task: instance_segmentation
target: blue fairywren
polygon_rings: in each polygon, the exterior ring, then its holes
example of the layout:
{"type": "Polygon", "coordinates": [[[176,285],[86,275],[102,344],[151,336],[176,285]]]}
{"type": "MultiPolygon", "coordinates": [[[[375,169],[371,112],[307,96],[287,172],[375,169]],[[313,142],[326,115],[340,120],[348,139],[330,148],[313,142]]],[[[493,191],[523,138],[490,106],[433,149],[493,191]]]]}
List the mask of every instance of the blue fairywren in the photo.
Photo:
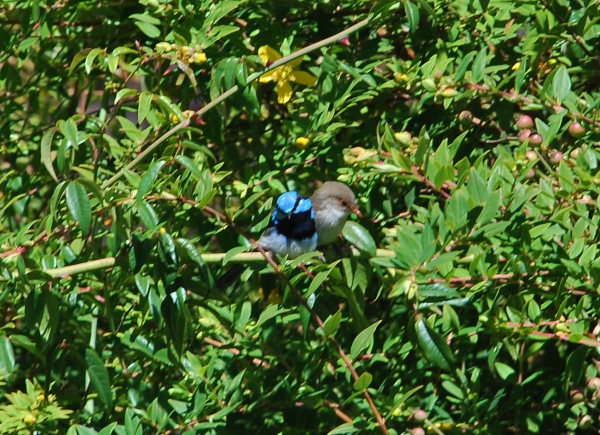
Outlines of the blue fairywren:
{"type": "Polygon", "coordinates": [[[312,207],[311,200],[300,195],[294,191],[283,193],[277,200],[276,207],[272,215],[269,226],[258,242],[259,246],[278,255],[295,258],[302,254],[316,249],[318,237],[315,224],[315,213],[312,207]]]}
{"type": "MultiPolygon", "coordinates": [[[[302,196],[294,191],[281,194],[276,202],[276,207],[271,217],[268,228],[258,242],[259,246],[265,250],[280,256],[287,256],[291,259],[295,258],[302,254],[316,250],[318,238],[315,223],[315,213],[312,207],[311,200],[302,196]]],[[[241,274],[246,267],[239,263],[218,279],[216,283],[216,288],[224,288],[232,284],[241,274]]]]}

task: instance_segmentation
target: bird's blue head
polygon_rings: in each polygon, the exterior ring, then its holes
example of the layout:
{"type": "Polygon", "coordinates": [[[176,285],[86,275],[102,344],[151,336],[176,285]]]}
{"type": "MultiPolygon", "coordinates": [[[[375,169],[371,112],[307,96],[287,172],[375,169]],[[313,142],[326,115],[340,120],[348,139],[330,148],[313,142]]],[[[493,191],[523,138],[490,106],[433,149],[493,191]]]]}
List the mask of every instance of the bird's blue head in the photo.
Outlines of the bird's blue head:
{"type": "Polygon", "coordinates": [[[311,200],[302,196],[295,191],[289,191],[291,192],[286,192],[279,196],[276,203],[276,207],[272,217],[273,222],[277,225],[281,220],[288,219],[292,216],[301,213],[309,212],[311,218],[314,218],[314,212],[312,209],[312,204],[311,200]]]}

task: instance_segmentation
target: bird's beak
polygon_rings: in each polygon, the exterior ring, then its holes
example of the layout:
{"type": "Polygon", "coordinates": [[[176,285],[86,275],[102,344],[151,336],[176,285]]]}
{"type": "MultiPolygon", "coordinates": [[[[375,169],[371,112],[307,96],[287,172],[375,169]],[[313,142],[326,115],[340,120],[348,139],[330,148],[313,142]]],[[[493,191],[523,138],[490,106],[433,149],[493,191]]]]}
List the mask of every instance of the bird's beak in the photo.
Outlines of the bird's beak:
{"type": "Polygon", "coordinates": [[[358,207],[359,206],[353,206],[349,209],[360,218],[364,217],[363,216],[361,212],[358,207]]]}

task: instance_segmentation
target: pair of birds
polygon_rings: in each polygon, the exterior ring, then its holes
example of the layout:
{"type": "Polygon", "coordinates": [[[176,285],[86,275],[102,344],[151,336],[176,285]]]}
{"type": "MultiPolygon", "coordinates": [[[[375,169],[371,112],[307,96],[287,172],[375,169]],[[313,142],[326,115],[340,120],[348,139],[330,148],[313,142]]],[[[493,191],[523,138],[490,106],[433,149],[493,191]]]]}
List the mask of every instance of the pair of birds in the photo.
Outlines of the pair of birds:
{"type": "Polygon", "coordinates": [[[269,226],[258,242],[260,247],[277,255],[295,258],[304,253],[316,250],[318,245],[325,245],[334,241],[342,230],[349,214],[354,213],[361,216],[360,212],[357,206],[355,196],[351,189],[342,182],[325,182],[313,195],[310,199],[303,196],[294,191],[284,193],[276,200],[276,207],[272,215],[269,226]]]}
{"type": "MultiPolygon", "coordinates": [[[[297,257],[302,254],[316,250],[318,245],[325,245],[334,241],[341,232],[350,213],[361,215],[356,203],[355,195],[349,187],[340,182],[325,182],[313,195],[310,199],[305,197],[294,191],[284,193],[277,199],[275,209],[271,217],[268,228],[259,240],[258,245],[267,251],[280,256],[286,256],[291,259],[297,257]]],[[[217,288],[225,288],[232,284],[243,272],[245,266],[238,264],[219,278],[216,283],[217,288]]]]}

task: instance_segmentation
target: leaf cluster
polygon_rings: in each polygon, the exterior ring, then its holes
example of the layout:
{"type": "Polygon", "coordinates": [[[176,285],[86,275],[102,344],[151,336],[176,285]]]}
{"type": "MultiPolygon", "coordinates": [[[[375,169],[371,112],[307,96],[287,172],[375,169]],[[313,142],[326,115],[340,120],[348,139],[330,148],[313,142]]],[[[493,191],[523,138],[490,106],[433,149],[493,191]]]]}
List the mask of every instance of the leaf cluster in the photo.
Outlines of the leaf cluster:
{"type": "Polygon", "coordinates": [[[599,275],[598,249],[600,78],[596,48],[600,42],[600,13],[596,1],[555,0],[533,1],[364,1],[296,2],[149,0],[118,2],[7,0],[0,8],[0,285],[0,433],[136,434],[323,433],[572,433],[598,429],[599,275]],[[289,261],[247,252],[268,225],[274,198],[290,189],[308,196],[325,180],[342,180],[354,190],[364,217],[347,222],[341,245],[289,261]],[[318,78],[313,88],[290,82],[295,92],[287,104],[278,103],[277,83],[259,83],[265,70],[278,71],[281,81],[298,69],[318,78]],[[238,281],[222,287],[214,282],[237,262],[249,266],[238,281]],[[257,51],[267,44],[286,58],[265,66],[257,51]]]}

